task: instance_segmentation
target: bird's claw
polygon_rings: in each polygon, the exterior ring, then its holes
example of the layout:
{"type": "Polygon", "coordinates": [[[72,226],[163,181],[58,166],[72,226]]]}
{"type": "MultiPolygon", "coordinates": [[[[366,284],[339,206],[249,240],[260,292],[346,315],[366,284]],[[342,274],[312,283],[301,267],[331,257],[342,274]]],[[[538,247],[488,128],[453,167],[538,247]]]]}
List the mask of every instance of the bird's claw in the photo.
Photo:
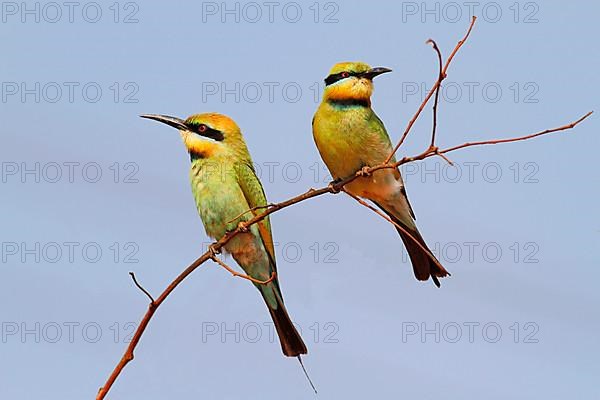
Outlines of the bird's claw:
{"type": "Polygon", "coordinates": [[[358,171],[357,175],[363,177],[368,177],[372,174],[370,170],[371,168],[368,166],[364,166],[358,171]]]}
{"type": "Polygon", "coordinates": [[[245,222],[239,222],[238,225],[238,230],[243,233],[246,233],[250,230],[249,229],[245,222]]]}
{"type": "Polygon", "coordinates": [[[208,246],[208,250],[212,257],[214,257],[222,252],[221,251],[221,250],[216,248],[215,245],[216,244],[212,244],[208,246]]]}
{"type": "Polygon", "coordinates": [[[336,194],[340,192],[341,190],[342,189],[337,186],[341,181],[341,179],[335,179],[329,183],[328,186],[329,189],[331,193],[336,194]]]}

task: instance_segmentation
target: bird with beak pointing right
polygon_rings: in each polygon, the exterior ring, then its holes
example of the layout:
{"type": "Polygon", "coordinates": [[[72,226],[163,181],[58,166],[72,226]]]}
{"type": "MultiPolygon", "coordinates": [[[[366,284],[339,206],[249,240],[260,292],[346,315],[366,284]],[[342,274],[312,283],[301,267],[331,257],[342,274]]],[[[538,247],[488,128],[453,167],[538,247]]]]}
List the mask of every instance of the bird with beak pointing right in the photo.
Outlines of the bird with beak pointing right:
{"type": "MultiPolygon", "coordinates": [[[[365,167],[372,167],[383,163],[393,150],[392,144],[383,123],[370,106],[374,78],[391,70],[383,67],[371,68],[368,64],[360,62],[342,62],[333,66],[325,80],[325,86],[323,98],[314,116],[312,124],[314,141],[323,160],[335,180],[341,180],[352,176],[365,167]]],[[[397,224],[397,230],[407,250],[412,263],[415,276],[418,280],[425,281],[431,277],[436,286],[440,287],[439,278],[450,275],[428,248],[415,223],[416,217],[408,200],[403,180],[398,168],[377,170],[369,176],[359,177],[345,186],[346,190],[353,195],[371,200],[397,224]]],[[[396,161],[394,156],[389,162],[396,161]]]]}

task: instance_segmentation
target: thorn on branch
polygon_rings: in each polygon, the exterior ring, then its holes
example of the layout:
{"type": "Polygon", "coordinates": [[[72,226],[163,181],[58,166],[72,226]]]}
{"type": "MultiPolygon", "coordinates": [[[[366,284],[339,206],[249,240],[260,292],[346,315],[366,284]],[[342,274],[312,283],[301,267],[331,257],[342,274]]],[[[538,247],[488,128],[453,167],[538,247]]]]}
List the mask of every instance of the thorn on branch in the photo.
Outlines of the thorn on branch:
{"type": "Polygon", "coordinates": [[[148,291],[139,284],[134,273],[135,272],[129,272],[129,274],[131,277],[135,285],[150,299],[151,305],[155,305],[155,301],[154,299],[148,291]]]}

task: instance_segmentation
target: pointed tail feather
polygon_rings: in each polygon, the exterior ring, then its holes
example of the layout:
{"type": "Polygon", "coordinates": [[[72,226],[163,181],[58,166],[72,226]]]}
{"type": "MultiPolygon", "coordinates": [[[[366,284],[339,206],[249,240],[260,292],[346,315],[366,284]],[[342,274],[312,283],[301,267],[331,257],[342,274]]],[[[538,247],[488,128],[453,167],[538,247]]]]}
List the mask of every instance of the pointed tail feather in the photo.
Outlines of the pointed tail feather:
{"type": "Polygon", "coordinates": [[[437,277],[446,277],[450,274],[431,253],[417,229],[412,231],[410,236],[401,230],[397,229],[410,257],[415,276],[419,280],[424,281],[428,280],[430,276],[437,287],[440,287],[440,283],[437,277]],[[414,240],[415,238],[424,247],[429,251],[425,252],[414,240]]]}
{"type": "Polygon", "coordinates": [[[292,322],[284,306],[280,296],[276,296],[277,300],[277,308],[273,309],[269,304],[269,302],[265,299],[268,308],[276,329],[284,355],[291,357],[295,357],[303,354],[307,354],[307,349],[300,335],[297,331],[292,322]]]}
{"type": "Polygon", "coordinates": [[[412,216],[407,216],[412,223],[409,227],[391,212],[378,203],[374,203],[383,211],[397,224],[402,227],[405,231],[397,227],[396,228],[406,248],[412,263],[415,277],[421,281],[427,281],[430,276],[436,286],[440,288],[440,283],[438,278],[449,276],[450,274],[440,263],[428,247],[413,221],[412,216]]]}

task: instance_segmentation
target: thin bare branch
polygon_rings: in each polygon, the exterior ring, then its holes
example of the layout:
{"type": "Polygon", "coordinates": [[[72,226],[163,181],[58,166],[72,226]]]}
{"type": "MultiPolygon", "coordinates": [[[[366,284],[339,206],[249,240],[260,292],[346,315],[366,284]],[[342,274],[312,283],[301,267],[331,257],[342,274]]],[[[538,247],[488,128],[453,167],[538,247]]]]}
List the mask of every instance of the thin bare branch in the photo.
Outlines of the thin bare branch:
{"type": "Polygon", "coordinates": [[[452,166],[454,165],[453,161],[451,161],[448,157],[441,153],[440,153],[438,148],[436,146],[435,150],[435,154],[437,155],[444,160],[450,165],[452,166]]]}
{"type": "Polygon", "coordinates": [[[276,271],[273,271],[271,277],[266,280],[259,280],[252,277],[248,275],[239,273],[225,263],[217,257],[213,255],[210,259],[225,269],[229,272],[234,276],[242,278],[258,284],[263,284],[261,285],[267,284],[271,282],[275,279],[276,275],[276,271]]]}
{"type": "Polygon", "coordinates": [[[432,137],[431,138],[430,147],[435,147],[435,142],[437,123],[437,110],[439,99],[439,93],[442,87],[441,83],[445,77],[442,70],[443,66],[442,61],[442,56],[437,44],[433,39],[429,39],[426,43],[431,44],[438,57],[438,66],[439,68],[438,79],[440,82],[435,91],[433,110],[432,137]]]}
{"type": "Polygon", "coordinates": [[[129,272],[129,274],[131,277],[135,285],[149,298],[151,303],[154,303],[155,301],[153,297],[151,295],[144,287],[139,284],[134,273],[135,272],[129,272]]]}
{"type": "Polygon", "coordinates": [[[492,140],[473,142],[469,142],[442,150],[439,151],[440,154],[444,154],[464,148],[468,147],[486,145],[494,144],[507,143],[521,141],[530,139],[550,133],[571,129],[587,118],[594,112],[590,111],[583,116],[577,120],[573,122],[556,128],[548,129],[532,134],[514,138],[492,140]]]}
{"type": "Polygon", "coordinates": [[[98,400],[104,399],[110,389],[121,372],[128,363],[134,359],[134,351],[156,310],[175,288],[192,272],[203,263],[209,259],[209,252],[206,252],[183,271],[163,292],[157,299],[149,304],[148,308],[136,330],[125,352],[107,380],[104,386],[100,388],[96,398],[98,400]]]}

